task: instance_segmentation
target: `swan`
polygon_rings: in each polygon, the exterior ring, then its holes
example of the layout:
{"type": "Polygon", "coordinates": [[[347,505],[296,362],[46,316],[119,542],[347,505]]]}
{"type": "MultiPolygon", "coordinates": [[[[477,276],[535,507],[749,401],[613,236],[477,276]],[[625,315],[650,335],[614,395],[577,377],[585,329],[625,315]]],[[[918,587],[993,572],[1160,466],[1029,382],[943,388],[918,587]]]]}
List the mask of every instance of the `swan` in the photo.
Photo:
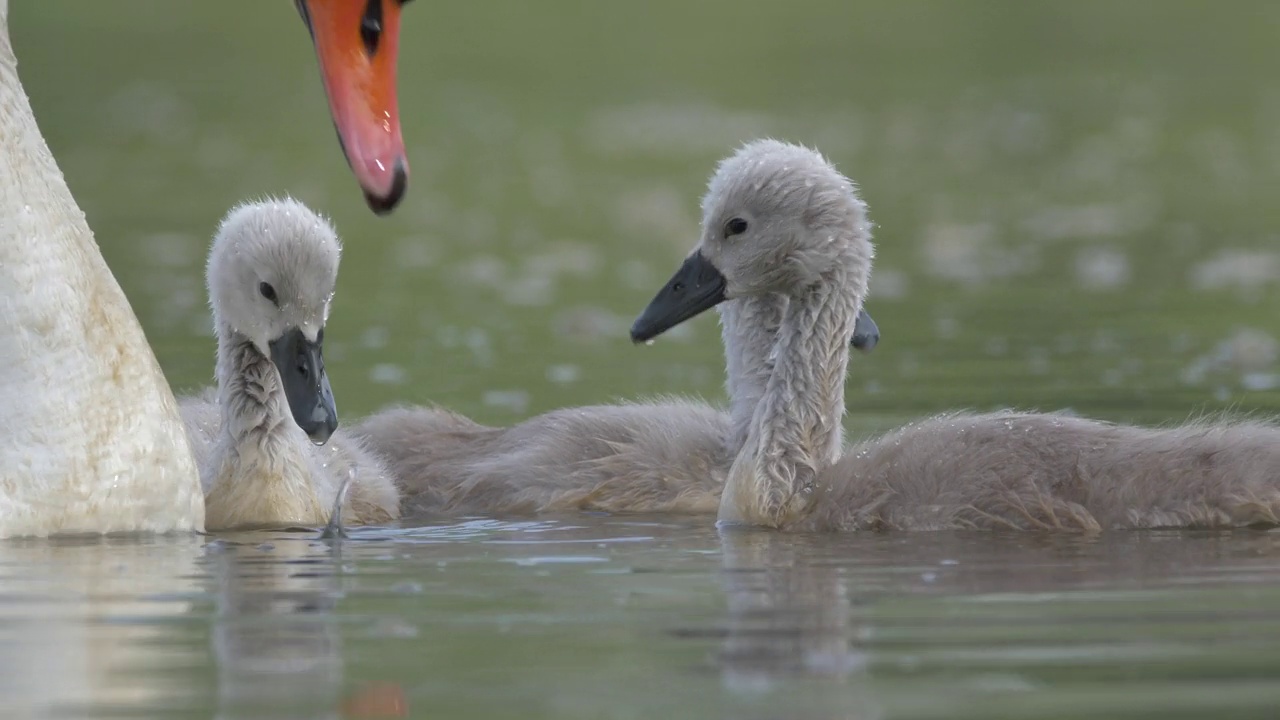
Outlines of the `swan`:
{"type": "MultiPolygon", "coordinates": [[[[202,531],[204,524],[204,503],[196,468],[173,397],[134,313],[106,263],[40,131],[18,73],[8,29],[9,1],[0,0],[0,369],[0,401],[5,409],[0,433],[0,537],[98,533],[202,531]]],[[[339,141],[372,209],[381,214],[390,211],[404,194],[408,176],[394,92],[400,5],[396,0],[295,0],[311,32],[339,141]]]]}
{"type": "Polygon", "coordinates": [[[866,292],[874,254],[865,207],[853,184],[817,152],[777,140],[751,142],[720,164],[708,187],[701,240],[682,266],[632,325],[632,339],[642,342],[722,302],[781,293],[789,298],[773,350],[774,366],[750,422],[748,434],[729,471],[718,515],[725,525],[746,524],[793,530],[1055,529],[1089,531],[1109,529],[1233,527],[1280,523],[1280,428],[1261,422],[1202,421],[1157,430],[1060,415],[1020,412],[946,413],[843,449],[842,424],[847,345],[866,292]]]}
{"type": "Polygon", "coordinates": [[[352,477],[345,517],[356,524],[384,523],[399,517],[399,495],[380,461],[353,438],[337,432],[337,412],[322,356],[323,337],[336,281],[341,248],[335,229],[301,202],[288,198],[243,204],[232,209],[223,220],[212,243],[207,266],[207,281],[217,340],[216,389],[178,401],[199,468],[209,530],[327,524],[343,481],[352,477]]]}
{"type": "MultiPolygon", "coordinates": [[[[732,403],[728,414],[703,403],[678,398],[648,403],[587,406],[553,411],[508,428],[485,427],[451,411],[430,407],[395,407],[378,412],[355,425],[350,431],[386,462],[401,492],[404,515],[485,513],[511,515],[589,510],[613,512],[655,512],[710,515],[717,509],[725,474],[736,451],[737,429],[747,427],[754,401],[762,392],[770,363],[768,352],[787,298],[772,296],[724,304],[721,317],[728,361],[727,387],[732,403]]],[[[879,329],[869,314],[860,313],[850,345],[867,353],[879,342],[879,329]]]]}

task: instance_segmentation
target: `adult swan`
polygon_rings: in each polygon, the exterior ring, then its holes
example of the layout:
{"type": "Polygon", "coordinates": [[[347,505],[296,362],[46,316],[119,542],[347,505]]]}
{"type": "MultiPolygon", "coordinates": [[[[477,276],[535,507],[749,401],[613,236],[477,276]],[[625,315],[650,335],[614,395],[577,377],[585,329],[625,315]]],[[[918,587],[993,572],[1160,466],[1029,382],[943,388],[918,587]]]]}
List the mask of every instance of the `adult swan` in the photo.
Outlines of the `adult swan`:
{"type": "MultiPolygon", "coordinates": [[[[106,263],[41,134],[18,76],[8,30],[9,0],[0,0],[0,453],[0,537],[85,533],[193,531],[204,528],[204,506],[200,484],[174,398],[129,304],[106,263]]],[[[299,10],[311,31],[340,141],[372,209],[389,212],[404,192],[407,175],[393,89],[400,0],[297,0],[299,10]]]]}

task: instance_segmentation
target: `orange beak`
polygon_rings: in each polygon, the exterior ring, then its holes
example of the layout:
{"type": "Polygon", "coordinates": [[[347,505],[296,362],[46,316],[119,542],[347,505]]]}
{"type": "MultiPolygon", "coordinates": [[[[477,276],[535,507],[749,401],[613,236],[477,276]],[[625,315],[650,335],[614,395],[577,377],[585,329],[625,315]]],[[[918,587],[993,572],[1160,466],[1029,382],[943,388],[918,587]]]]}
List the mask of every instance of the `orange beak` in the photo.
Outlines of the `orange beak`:
{"type": "Polygon", "coordinates": [[[362,189],[369,207],[377,214],[385,214],[394,209],[407,190],[408,166],[401,132],[396,93],[396,75],[401,7],[406,0],[294,0],[311,33],[334,124],[347,161],[362,189]]]}

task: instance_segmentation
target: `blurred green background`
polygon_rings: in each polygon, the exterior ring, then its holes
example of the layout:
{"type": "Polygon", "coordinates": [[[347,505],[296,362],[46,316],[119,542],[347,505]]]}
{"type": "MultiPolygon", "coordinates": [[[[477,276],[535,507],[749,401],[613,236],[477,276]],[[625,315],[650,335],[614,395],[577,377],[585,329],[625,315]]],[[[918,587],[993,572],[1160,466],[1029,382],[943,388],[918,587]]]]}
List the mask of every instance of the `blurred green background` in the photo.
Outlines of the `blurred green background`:
{"type": "MultiPolygon", "coordinates": [[[[307,33],[288,0],[12,0],[9,20],[21,73],[46,136],[175,387],[188,391],[211,381],[214,353],[202,275],[207,242],[223,213],[243,199],[289,192],[333,218],[347,243],[325,358],[346,420],[391,402],[437,402],[498,425],[556,407],[675,392],[722,399],[723,364],[714,316],[702,317],[649,347],[632,347],[626,329],[695,241],[698,200],[716,161],[747,139],[769,135],[818,146],[861,185],[876,224],[877,262],[869,308],[884,334],[880,348],[852,362],[847,401],[855,434],[952,407],[1066,409],[1117,420],[1168,422],[1213,409],[1280,409],[1280,242],[1280,3],[1262,0],[963,0],[731,0],[410,2],[404,12],[399,94],[413,175],[407,200],[389,219],[370,214],[337,148],[307,33]]],[[[472,523],[382,532],[333,552],[302,537],[158,545],[8,546],[8,666],[15,690],[54,694],[94,668],[121,705],[57,716],[149,717],[208,717],[256,667],[295,668],[264,676],[297,705],[325,704],[369,679],[404,687],[416,717],[439,713],[479,717],[763,717],[774,711],[809,717],[1194,717],[1275,707],[1275,534],[1139,534],[1077,539],[950,534],[857,534],[801,540],[762,533],[738,550],[702,521],[688,528],[583,516],[566,523],[472,523]],[[83,576],[87,590],[54,595],[32,577],[56,587],[83,576]]]]}
{"type": "Polygon", "coordinates": [[[340,407],[348,420],[390,402],[438,402],[490,423],[506,424],[555,407],[666,393],[723,398],[718,327],[710,315],[650,347],[632,347],[626,328],[695,241],[698,199],[715,162],[746,139],[768,135],[816,145],[861,185],[877,226],[878,257],[869,309],[884,332],[881,347],[851,365],[850,426],[860,432],[949,407],[1063,409],[1120,420],[1173,421],[1207,409],[1280,407],[1275,312],[1280,264],[1280,87],[1280,4],[1273,2],[972,0],[965,2],[797,0],[788,3],[717,0],[605,3],[583,0],[412,3],[405,7],[399,92],[413,178],[406,202],[388,219],[368,212],[335,142],[307,33],[289,2],[177,3],[167,0],[17,0],[9,18],[21,74],[48,140],[175,388],[186,391],[211,381],[213,353],[202,273],[208,238],[226,209],[245,198],[289,192],[332,217],[347,242],[326,356],[340,407]]]}

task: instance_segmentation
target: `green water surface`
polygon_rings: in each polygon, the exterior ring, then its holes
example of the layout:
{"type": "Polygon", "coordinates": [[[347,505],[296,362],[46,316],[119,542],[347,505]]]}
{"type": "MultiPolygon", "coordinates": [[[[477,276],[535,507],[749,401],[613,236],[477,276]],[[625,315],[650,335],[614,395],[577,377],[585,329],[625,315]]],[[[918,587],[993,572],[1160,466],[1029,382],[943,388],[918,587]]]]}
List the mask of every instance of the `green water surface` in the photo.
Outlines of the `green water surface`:
{"type": "MultiPolygon", "coordinates": [[[[552,408],[675,392],[722,400],[719,331],[710,314],[648,348],[631,346],[626,328],[696,240],[699,197],[715,162],[744,140],[768,135],[818,146],[860,185],[876,224],[877,260],[869,308],[884,334],[879,348],[851,363],[847,426],[853,436],[956,407],[1067,409],[1112,420],[1161,423],[1221,409],[1268,412],[1280,407],[1280,293],[1280,4],[1263,0],[950,0],[733,0],[412,2],[405,7],[399,89],[412,175],[408,199],[389,219],[368,212],[337,148],[306,31],[286,1],[11,0],[10,25],[23,79],[46,137],[175,388],[187,392],[210,382],[214,353],[202,276],[207,240],[226,209],[245,198],[290,193],[332,217],[347,243],[325,358],[346,421],[391,402],[438,402],[487,423],[507,424],[552,408]]],[[[403,694],[409,717],[632,718],[1069,718],[1273,717],[1280,694],[1280,553],[1273,533],[1118,535],[1093,540],[934,534],[831,538],[721,537],[705,524],[586,516],[516,524],[479,520],[363,532],[336,550],[303,534],[145,541],[0,543],[0,697],[14,697],[13,717],[323,717],[354,696],[403,694]]]]}

